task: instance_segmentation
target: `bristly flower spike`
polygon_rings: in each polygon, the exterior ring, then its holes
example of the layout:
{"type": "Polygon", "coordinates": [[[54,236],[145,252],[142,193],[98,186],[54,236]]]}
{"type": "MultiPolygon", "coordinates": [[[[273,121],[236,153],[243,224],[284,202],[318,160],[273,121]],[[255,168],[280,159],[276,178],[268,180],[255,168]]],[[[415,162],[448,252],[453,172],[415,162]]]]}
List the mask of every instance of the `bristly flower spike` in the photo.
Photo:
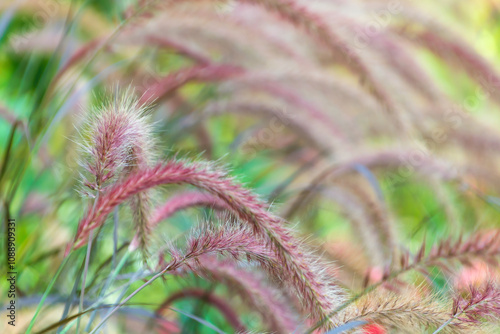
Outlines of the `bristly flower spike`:
{"type": "Polygon", "coordinates": [[[139,104],[138,100],[129,88],[120,94],[116,92],[113,100],[108,100],[92,111],[85,121],[79,142],[78,141],[82,155],[79,162],[88,175],[82,175],[82,184],[92,190],[101,191],[115,179],[119,177],[125,169],[135,166],[148,166],[154,159],[153,149],[154,145],[153,128],[148,113],[148,109],[145,105],[139,104]]]}
{"type": "MultiPolygon", "coordinates": [[[[82,174],[82,184],[98,195],[109,186],[133,173],[138,169],[148,167],[155,161],[153,128],[149,114],[148,107],[140,101],[129,88],[119,94],[116,90],[113,100],[108,100],[100,107],[95,109],[88,118],[81,134],[80,148],[83,156],[80,162],[87,175],[82,174]]],[[[145,254],[150,228],[150,205],[151,199],[148,190],[137,194],[130,198],[130,203],[137,232],[136,243],[131,244],[131,249],[140,248],[145,254]]]]}
{"type": "Polygon", "coordinates": [[[250,224],[255,235],[264,238],[268,244],[276,253],[283,268],[287,273],[285,277],[290,286],[301,296],[313,318],[318,320],[326,318],[331,311],[341,304],[344,298],[344,293],[331,279],[326,273],[324,264],[318,263],[317,258],[310,253],[285,225],[283,220],[269,212],[266,204],[257,199],[257,197],[226,176],[224,172],[218,171],[201,164],[190,164],[179,161],[170,161],[151,168],[141,170],[135,173],[122,182],[115,185],[99,198],[94,210],[89,210],[86,215],[80,222],[75,240],[75,247],[82,247],[91,230],[101,226],[113,208],[137,194],[157,186],[169,184],[189,184],[204,190],[219,198],[236,216],[240,220],[250,224]]]}

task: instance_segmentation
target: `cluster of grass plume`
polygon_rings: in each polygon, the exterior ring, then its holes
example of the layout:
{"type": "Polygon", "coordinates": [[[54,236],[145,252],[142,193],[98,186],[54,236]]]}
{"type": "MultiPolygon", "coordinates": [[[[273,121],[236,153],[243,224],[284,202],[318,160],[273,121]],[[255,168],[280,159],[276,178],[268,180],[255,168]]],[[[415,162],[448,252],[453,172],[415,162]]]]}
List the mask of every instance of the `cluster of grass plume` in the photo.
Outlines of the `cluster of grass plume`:
{"type": "MultiPolygon", "coordinates": [[[[500,238],[498,222],[500,123],[498,118],[500,78],[494,32],[499,25],[484,19],[484,30],[492,29],[475,44],[475,29],[469,5],[381,1],[236,0],[132,1],[105,4],[55,1],[50,7],[33,0],[17,2],[9,0],[0,4],[0,58],[6,74],[1,74],[0,100],[1,137],[0,193],[2,216],[18,220],[18,290],[22,333],[58,333],[139,332],[166,333],[197,332],[350,333],[476,333],[497,331],[500,312],[499,272],[500,238]]],[[[492,1],[479,1],[484,12],[499,13],[492,1]]]]}

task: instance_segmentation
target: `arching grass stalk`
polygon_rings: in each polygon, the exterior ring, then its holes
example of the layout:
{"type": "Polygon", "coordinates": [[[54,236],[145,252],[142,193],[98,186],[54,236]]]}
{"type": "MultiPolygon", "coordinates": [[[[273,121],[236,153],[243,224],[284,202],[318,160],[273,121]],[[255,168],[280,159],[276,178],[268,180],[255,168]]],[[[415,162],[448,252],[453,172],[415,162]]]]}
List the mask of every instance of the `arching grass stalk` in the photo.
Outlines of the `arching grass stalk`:
{"type": "MultiPolygon", "coordinates": [[[[90,259],[92,247],[92,243],[94,235],[94,233],[93,233],[89,235],[89,236],[86,256],[82,282],[79,306],[79,313],[81,313],[83,309],[83,303],[85,294],[86,282],[86,281],[90,259]]],[[[93,206],[93,210],[95,210],[97,202],[99,198],[100,192],[100,187],[96,188],[96,193],[94,202],[93,206]]],[[[76,333],[78,334],[79,332],[80,321],[81,319],[79,316],[77,319],[77,324],[76,333]]]]}
{"type": "MultiPolygon", "coordinates": [[[[96,304],[100,303],[101,300],[106,297],[105,292],[111,285],[115,280],[118,274],[126,263],[131,254],[131,252],[127,249],[125,253],[115,269],[108,278],[104,286],[99,299],[86,310],[83,313],[95,307],[96,304]]],[[[77,318],[75,320],[66,325],[60,334],[67,333],[70,328],[77,322],[77,318]]],[[[95,317],[95,312],[97,312],[97,306],[92,314],[89,323],[90,325],[95,317]]],[[[88,331],[88,329],[85,330],[88,331]]]]}
{"type": "Polygon", "coordinates": [[[90,334],[94,334],[118,309],[126,303],[138,293],[158,278],[160,277],[170,269],[173,266],[169,265],[152,277],[152,278],[142,285],[126,298],[119,304],[101,320],[101,321],[90,333],[90,334]]]}
{"type": "MultiPolygon", "coordinates": [[[[86,256],[85,261],[85,265],[83,274],[83,278],[81,288],[79,307],[79,313],[81,313],[83,309],[83,304],[85,293],[86,281],[88,270],[90,259],[92,246],[93,236],[93,230],[92,232],[89,236],[89,237],[86,256]]],[[[77,324],[76,333],[79,333],[80,319],[82,318],[78,317],[77,320],[77,324]]]]}
{"type": "Polygon", "coordinates": [[[251,226],[254,234],[265,239],[267,244],[278,256],[283,267],[287,272],[287,279],[303,299],[305,304],[315,319],[321,319],[327,316],[331,310],[342,303],[344,299],[342,290],[335,284],[331,284],[331,278],[326,276],[323,265],[319,265],[318,258],[312,255],[285,225],[284,221],[267,210],[267,206],[248,190],[244,188],[230,178],[222,171],[214,170],[207,165],[199,164],[191,164],[180,161],[170,161],[163,164],[159,164],[155,167],[141,170],[130,176],[122,182],[116,184],[100,197],[96,210],[89,210],[88,214],[81,220],[74,241],[75,247],[83,246],[90,231],[101,226],[110,212],[118,205],[137,193],[160,185],[175,184],[189,184],[205,190],[223,201],[240,220],[251,226]]]}
{"type": "Polygon", "coordinates": [[[54,284],[61,273],[64,267],[69,260],[69,256],[66,256],[61,263],[57,271],[52,280],[49,284],[44,293],[41,300],[37,307],[29,325],[26,331],[26,334],[30,334],[33,327],[42,307],[54,284]]]}
{"type": "Polygon", "coordinates": [[[459,313],[450,318],[450,319],[441,325],[437,330],[432,333],[435,334],[436,334],[440,332],[453,321],[455,320],[464,313],[465,313],[465,310],[464,310],[459,313]]]}
{"type": "MultiPolygon", "coordinates": [[[[104,298],[104,296],[106,292],[111,285],[115,280],[118,274],[121,270],[125,264],[129,257],[131,253],[128,247],[125,253],[113,272],[112,273],[108,278],[105,283],[105,284],[102,289],[100,295],[100,299],[104,298]]],[[[96,315],[97,310],[96,312],[95,310],[91,315],[89,322],[86,328],[86,331],[88,331],[91,324],[96,315]]]]}

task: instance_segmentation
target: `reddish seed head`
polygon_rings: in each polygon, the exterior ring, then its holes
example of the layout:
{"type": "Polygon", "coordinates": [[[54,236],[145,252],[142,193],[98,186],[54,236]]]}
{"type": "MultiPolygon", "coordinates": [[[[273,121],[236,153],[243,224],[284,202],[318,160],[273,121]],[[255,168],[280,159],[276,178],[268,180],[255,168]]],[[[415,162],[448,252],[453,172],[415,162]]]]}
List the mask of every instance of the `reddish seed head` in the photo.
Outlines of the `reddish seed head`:
{"type": "Polygon", "coordinates": [[[151,125],[145,107],[139,105],[137,100],[131,92],[127,90],[121,95],[116,97],[93,112],[87,121],[87,125],[83,128],[80,147],[83,154],[80,162],[87,175],[82,175],[82,184],[93,191],[101,189],[110,184],[112,180],[119,178],[126,168],[130,169],[136,166],[146,166],[153,160],[152,153],[154,142],[151,125]]]}
{"type": "MultiPolygon", "coordinates": [[[[80,221],[77,234],[75,247],[80,247],[84,244],[89,232],[101,225],[113,208],[136,194],[156,186],[170,184],[188,184],[201,188],[222,200],[238,219],[250,225],[254,234],[265,239],[268,244],[277,255],[283,269],[287,273],[283,276],[289,284],[301,297],[314,319],[320,319],[324,317],[341,304],[344,299],[344,293],[332,282],[325,269],[325,265],[317,263],[318,259],[308,252],[285,225],[284,221],[267,210],[267,205],[259,200],[249,190],[245,189],[226,176],[224,172],[214,170],[209,166],[201,164],[189,164],[178,161],[171,161],[165,164],[160,164],[153,168],[139,170],[122,182],[114,186],[99,198],[94,209],[88,211],[87,215],[80,221]]],[[[326,328],[332,324],[325,324],[326,328]]]]}
{"type": "MultiPolygon", "coordinates": [[[[82,175],[82,182],[85,187],[91,190],[92,197],[117,181],[133,173],[139,168],[146,168],[153,160],[153,149],[154,143],[152,129],[145,106],[139,103],[131,91],[126,90],[119,96],[105,104],[92,114],[87,121],[87,125],[82,132],[81,150],[84,152],[81,164],[87,175],[82,175]]],[[[140,247],[145,255],[151,229],[150,224],[150,197],[147,191],[133,195],[129,200],[133,215],[133,220],[137,230],[136,237],[131,244],[132,248],[140,247]]]]}
{"type": "Polygon", "coordinates": [[[468,290],[459,294],[454,298],[452,315],[458,317],[461,322],[469,324],[478,324],[487,319],[497,319],[500,315],[500,290],[497,285],[491,283],[487,283],[480,287],[470,286],[468,290]]]}

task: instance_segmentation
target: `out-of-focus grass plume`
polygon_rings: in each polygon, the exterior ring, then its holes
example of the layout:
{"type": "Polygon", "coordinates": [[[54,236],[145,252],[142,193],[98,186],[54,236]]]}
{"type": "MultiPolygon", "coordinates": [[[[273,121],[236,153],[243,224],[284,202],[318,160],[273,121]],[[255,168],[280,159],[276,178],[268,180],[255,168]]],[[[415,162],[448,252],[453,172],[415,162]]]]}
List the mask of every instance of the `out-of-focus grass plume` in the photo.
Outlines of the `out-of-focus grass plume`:
{"type": "MultiPolygon", "coordinates": [[[[12,333],[213,333],[245,332],[306,333],[493,333],[499,331],[500,299],[500,164],[500,2],[493,0],[443,2],[307,0],[138,0],[116,1],[72,0],[3,0],[0,4],[0,188],[2,221],[16,218],[17,322],[14,328],[2,317],[0,332],[12,333]]],[[[0,280],[1,305],[5,311],[8,281],[0,280]]],[[[8,234],[3,223],[1,243],[5,250],[8,234]]],[[[2,267],[8,262],[2,251],[2,267]]]]}

